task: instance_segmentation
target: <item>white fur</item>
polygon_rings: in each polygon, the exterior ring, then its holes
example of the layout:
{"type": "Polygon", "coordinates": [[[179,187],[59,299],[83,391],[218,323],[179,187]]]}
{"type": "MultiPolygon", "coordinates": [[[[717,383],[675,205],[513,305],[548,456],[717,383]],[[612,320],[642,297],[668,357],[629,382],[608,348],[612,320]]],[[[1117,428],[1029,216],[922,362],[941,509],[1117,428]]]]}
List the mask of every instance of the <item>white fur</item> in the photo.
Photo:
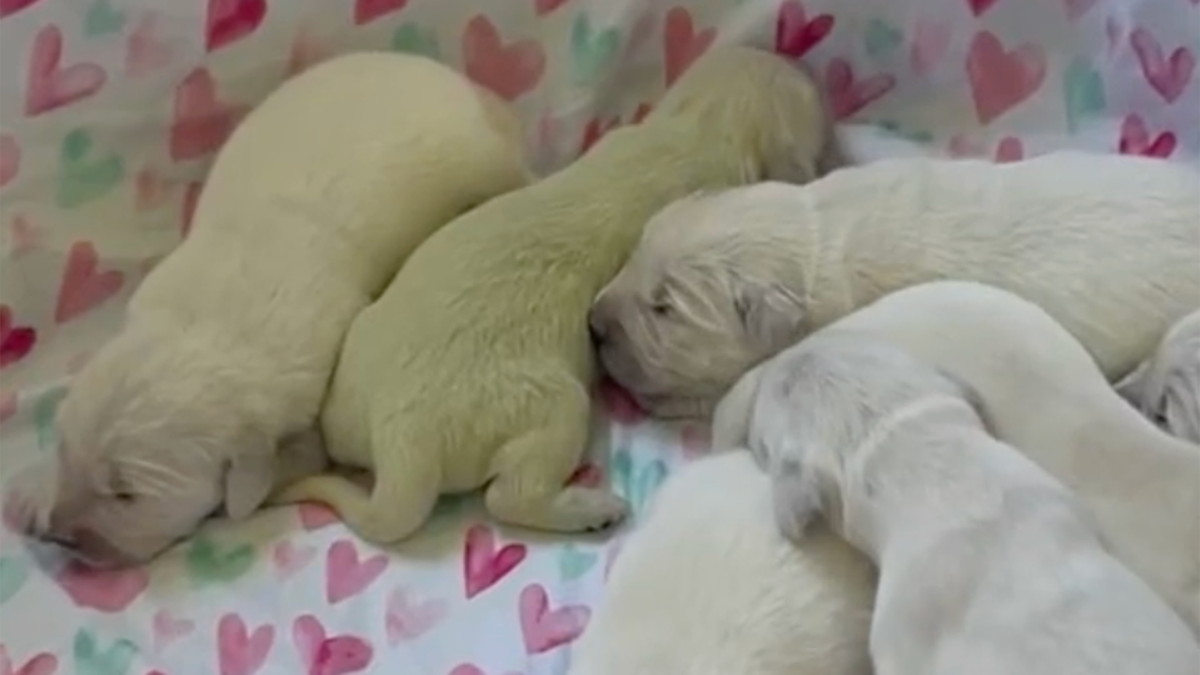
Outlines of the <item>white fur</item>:
{"type": "Polygon", "coordinates": [[[797,548],[780,535],[772,519],[770,482],[744,450],[697,461],[669,478],[654,500],[646,521],[625,542],[611,572],[604,596],[574,652],[568,675],[870,675],[866,643],[874,584],[872,565],[828,531],[817,533],[797,548]]]}
{"type": "Polygon", "coordinates": [[[819,515],[880,566],[880,577],[870,635],[870,652],[877,675],[1194,675],[1200,663],[1200,648],[1184,623],[1139,578],[1110,554],[1069,489],[1011,447],[989,436],[966,388],[879,336],[831,328],[769,360],[762,374],[750,426],[750,446],[771,472],[778,517],[791,538],[802,544],[811,519],[819,515]]]}
{"type": "Polygon", "coordinates": [[[595,301],[592,320],[605,334],[600,355],[607,370],[653,413],[662,416],[701,415],[749,367],[829,323],[891,291],[922,282],[949,279],[980,281],[1016,292],[1049,311],[1097,358],[1105,375],[1115,382],[1150,354],[1172,322],[1200,306],[1200,175],[1191,168],[1149,158],[1060,152],[1013,164],[916,158],[884,160],[838,170],[806,186],[763,183],[673,203],[651,220],[635,253],[595,301]]]}
{"type": "MultiPolygon", "coordinates": [[[[1141,416],[1114,392],[1083,347],[1043,310],[1013,294],[971,282],[936,282],[898,291],[828,327],[825,331],[854,332],[886,339],[965,383],[978,397],[988,428],[997,438],[1012,445],[1073,491],[1090,513],[1113,554],[1149,583],[1200,636],[1200,473],[1200,446],[1172,437],[1141,416]]],[[[760,366],[746,375],[718,407],[716,436],[726,443],[744,444],[747,426],[744,421],[764,368],[760,366]]]]}
{"type": "MultiPolygon", "coordinates": [[[[379,293],[411,250],[441,225],[469,207],[528,182],[518,123],[504,105],[451,69],[423,57],[383,53],[361,53],[330,60],[283,84],[239,126],[216,160],[199,201],[189,237],[150,274],[132,298],[122,331],[102,348],[75,379],[59,413],[60,446],[53,469],[36,473],[54,485],[12,490],[12,509],[32,533],[63,543],[97,565],[144,561],[193,530],[222,504],[229,515],[243,518],[260,504],[276,479],[277,447],[294,441],[321,457],[319,436],[311,429],[350,319],[379,293]]],[[[295,479],[297,465],[285,459],[285,472],[295,479]]],[[[304,470],[321,469],[322,460],[304,470]]]]}
{"type": "Polygon", "coordinates": [[[1141,412],[1172,434],[1196,443],[1200,443],[1200,309],[1177,322],[1168,332],[1156,352],[1117,386],[1117,390],[1141,412]]]}

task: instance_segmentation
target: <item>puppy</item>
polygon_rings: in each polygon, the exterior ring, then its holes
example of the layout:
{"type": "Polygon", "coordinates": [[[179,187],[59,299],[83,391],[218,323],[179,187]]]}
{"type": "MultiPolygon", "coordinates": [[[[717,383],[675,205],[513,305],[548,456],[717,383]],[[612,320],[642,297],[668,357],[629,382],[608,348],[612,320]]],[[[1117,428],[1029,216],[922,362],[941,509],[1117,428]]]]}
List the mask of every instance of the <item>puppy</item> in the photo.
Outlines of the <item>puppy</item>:
{"type": "Polygon", "coordinates": [[[624,518],[627,505],[606,489],[565,485],[581,457],[587,438],[593,368],[586,318],[591,299],[624,262],[650,215],[672,200],[700,189],[714,189],[765,178],[808,179],[827,145],[826,124],[814,84],[776,55],[745,48],[714,48],[683,75],[642,125],[613,131],[574,164],[532,186],[492,201],[456,220],[427,241],[402,268],[380,300],[361,314],[349,331],[321,418],[328,449],[336,462],[375,471],[371,493],[337,475],[310,477],[276,496],[276,502],[315,500],[327,503],[363,538],[381,544],[408,538],[426,520],[439,495],[486,487],[485,502],[491,514],[504,523],[566,533],[603,528],[624,518]]]}
{"type": "Polygon", "coordinates": [[[763,371],[750,422],[750,448],[771,473],[776,516],[789,537],[803,543],[805,530],[818,515],[879,566],[880,577],[870,635],[870,651],[876,674],[887,675],[1194,675],[1200,662],[1200,647],[1185,625],[1141,579],[1110,555],[1071,491],[1014,449],[990,437],[964,386],[883,339],[849,330],[825,330],[769,361],[763,371]]]}
{"type": "MultiPolygon", "coordinates": [[[[1080,343],[1042,309],[1008,292],[972,282],[934,282],[900,290],[822,329],[838,336],[851,332],[886,340],[965,383],[978,397],[978,406],[990,431],[1001,441],[1011,444],[1072,491],[1086,508],[1113,554],[1148,583],[1200,635],[1200,478],[1200,446],[1175,438],[1155,427],[1118,396],[1080,343]]],[[[751,403],[758,394],[766,365],[751,370],[730,392],[715,412],[713,435],[716,446],[747,444],[751,403]]]]}
{"type": "Polygon", "coordinates": [[[314,424],[342,340],[352,318],[376,296],[410,252],[433,231],[473,205],[529,182],[518,121],[502,103],[447,67],[422,57],[385,53],[361,53],[327,61],[286,82],[244,120],[221,151],[205,184],[188,238],[150,274],[132,298],[123,328],[77,375],[59,411],[60,444],[51,468],[34,472],[52,486],[15,484],[9,509],[30,533],[61,543],[89,562],[108,566],[145,561],[190,532],[222,505],[230,517],[242,518],[259,506],[277,480],[278,447],[296,443],[302,455],[323,457],[314,424]]]}
{"type": "Polygon", "coordinates": [[[1113,382],[1150,354],[1172,322],[1200,305],[1200,176],[1192,168],[1147,158],[1062,152],[1004,166],[976,160],[894,159],[841,169],[805,187],[767,183],[686,199],[667,207],[650,221],[640,244],[623,269],[597,297],[590,319],[602,341],[601,358],[606,370],[650,412],[661,417],[702,416],[747,368],[821,327],[891,291],[926,281],[958,279],[984,282],[1016,292],[1043,307],[1084,344],[1113,382]]]}
{"type": "Polygon", "coordinates": [[[1141,412],[1171,433],[1195,443],[1200,443],[1200,309],[1177,322],[1170,330],[1155,353],[1117,386],[1117,390],[1141,412]]]}
{"type": "Polygon", "coordinates": [[[747,452],[740,450],[693,462],[670,478],[655,497],[645,521],[625,542],[612,568],[602,600],[574,650],[569,675],[870,675],[867,640],[875,582],[871,563],[830,532],[815,532],[798,548],[781,537],[773,521],[770,483],[747,452]]]}

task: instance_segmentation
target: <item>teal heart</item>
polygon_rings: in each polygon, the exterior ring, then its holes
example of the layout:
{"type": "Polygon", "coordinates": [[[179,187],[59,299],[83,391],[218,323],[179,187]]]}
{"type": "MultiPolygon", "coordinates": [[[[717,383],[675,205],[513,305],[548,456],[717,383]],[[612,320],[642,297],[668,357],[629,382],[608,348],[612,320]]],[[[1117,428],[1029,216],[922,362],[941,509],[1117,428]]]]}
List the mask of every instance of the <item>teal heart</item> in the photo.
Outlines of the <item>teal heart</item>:
{"type": "Polygon", "coordinates": [[[601,31],[593,31],[588,14],[579,13],[572,24],[570,43],[572,56],[573,72],[576,84],[583,86],[591,85],[603,71],[604,66],[614,57],[620,44],[620,33],[611,27],[601,31]]]}
{"type": "Polygon", "coordinates": [[[121,183],[124,177],[123,159],[115,153],[100,157],[92,157],[93,141],[89,133],[83,129],[76,129],[65,135],[60,152],[60,170],[57,194],[58,204],[64,208],[75,208],[101,198],[121,183]]]}
{"type": "Polygon", "coordinates": [[[668,472],[665,464],[660,460],[656,459],[644,466],[640,473],[637,488],[637,496],[635,509],[640,512],[649,502],[657,492],[659,488],[665,480],[668,472]]]}
{"type": "Polygon", "coordinates": [[[392,36],[391,45],[393,50],[426,56],[433,59],[438,59],[440,52],[437,36],[435,32],[413,23],[406,23],[397,28],[392,36]]]}
{"type": "Polygon", "coordinates": [[[89,7],[84,20],[84,35],[92,37],[120,32],[124,26],[126,19],[126,14],[113,8],[108,0],[97,0],[89,7]]]}
{"type": "Polygon", "coordinates": [[[876,123],[876,125],[891,134],[895,136],[908,139],[918,143],[931,143],[934,139],[933,134],[927,131],[911,130],[902,129],[896,122],[889,120],[883,120],[876,123]]]}
{"type": "Polygon", "coordinates": [[[594,567],[599,558],[598,554],[581,551],[573,544],[568,544],[561,552],[559,558],[559,569],[561,578],[564,582],[578,579],[583,576],[594,567]]]}
{"type": "Polygon", "coordinates": [[[1104,112],[1107,105],[1103,82],[1100,72],[1086,60],[1077,58],[1070,63],[1064,72],[1063,83],[1063,92],[1065,104],[1068,130],[1073,133],[1078,129],[1084,118],[1097,116],[1104,112]]]}
{"type": "Polygon", "coordinates": [[[53,389],[41,396],[33,407],[32,414],[36,432],[39,449],[44,451],[54,447],[57,443],[56,418],[57,409],[67,394],[67,388],[61,386],[53,389]]]}
{"type": "Polygon", "coordinates": [[[666,466],[661,460],[656,459],[636,468],[629,450],[621,450],[614,453],[610,469],[614,484],[621,486],[621,493],[629,502],[634,513],[640,513],[665,479],[668,472],[666,466]]]}
{"type": "Polygon", "coordinates": [[[903,33],[881,19],[875,18],[868,22],[864,36],[865,48],[869,55],[875,58],[887,56],[901,45],[903,41],[903,33]]]}
{"type": "Polygon", "coordinates": [[[244,575],[253,565],[258,555],[254,545],[246,544],[226,549],[221,548],[207,536],[200,535],[194,538],[185,555],[186,566],[189,576],[196,585],[229,583],[244,575]]]}
{"type": "Polygon", "coordinates": [[[75,666],[74,675],[127,675],[132,665],[134,656],[139,652],[136,644],[127,639],[118,639],[105,649],[99,649],[96,637],[91,631],[82,628],[76,633],[73,644],[73,654],[75,666]]]}
{"type": "Polygon", "coordinates": [[[12,557],[0,557],[0,606],[8,601],[23,587],[29,576],[29,568],[27,562],[21,559],[12,557]]]}
{"type": "Polygon", "coordinates": [[[632,459],[630,451],[626,448],[615,450],[611,457],[609,470],[612,482],[614,486],[620,486],[626,496],[632,483],[632,459]]]}

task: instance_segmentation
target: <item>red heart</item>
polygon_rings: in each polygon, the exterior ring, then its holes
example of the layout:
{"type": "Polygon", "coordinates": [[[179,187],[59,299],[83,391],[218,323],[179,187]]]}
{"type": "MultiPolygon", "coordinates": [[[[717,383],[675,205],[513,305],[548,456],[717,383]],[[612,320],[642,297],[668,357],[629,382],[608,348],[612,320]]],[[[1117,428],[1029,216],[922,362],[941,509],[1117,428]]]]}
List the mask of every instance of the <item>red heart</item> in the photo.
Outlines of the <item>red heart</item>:
{"type": "Polygon", "coordinates": [[[1025,44],[1010,52],[1005,50],[997,36],[989,31],[979,31],[973,39],[967,57],[966,68],[971,84],[978,120],[985,125],[1034,94],[1042,85],[1046,71],[1044,51],[1039,47],[1025,44]]]}
{"type": "Polygon", "coordinates": [[[584,129],[580,152],[580,156],[585,153],[609,131],[619,126],[621,120],[619,116],[605,121],[598,117],[589,120],[584,129]]]}
{"type": "Polygon", "coordinates": [[[4,18],[30,6],[38,2],[40,0],[0,0],[0,18],[4,18]]]}
{"type": "Polygon", "coordinates": [[[18,175],[21,156],[20,148],[12,135],[3,133],[0,137],[0,187],[4,187],[18,175]]]}
{"type": "Polygon", "coordinates": [[[466,599],[471,599],[490,588],[502,579],[524,560],[527,554],[527,549],[523,544],[513,543],[496,550],[495,536],[490,528],[485,525],[477,524],[468,529],[464,543],[463,566],[466,599]]]}
{"type": "Polygon", "coordinates": [[[793,59],[799,59],[823,40],[831,32],[835,22],[834,17],[827,13],[817,15],[811,21],[807,20],[804,6],[800,0],[788,0],[780,5],[775,24],[775,52],[793,59]]]}
{"type": "Polygon", "coordinates": [[[404,8],[409,0],[356,0],[354,11],[354,25],[363,25],[383,16],[396,12],[404,8]]]}
{"type": "Polygon", "coordinates": [[[569,0],[535,0],[535,9],[538,16],[544,16],[552,12],[566,3],[569,0]]]}
{"type": "Polygon", "coordinates": [[[856,81],[852,67],[848,61],[840,58],[833,58],[826,67],[826,85],[829,92],[832,111],[837,119],[846,119],[889,92],[895,85],[895,78],[889,74],[878,74],[856,81]]]}
{"type": "Polygon", "coordinates": [[[98,256],[92,241],[76,241],[70,248],[58,295],[55,313],[55,321],[60,324],[73,319],[114,296],[120,291],[124,281],[124,275],[118,270],[98,271],[98,256]]]}
{"type": "Polygon", "coordinates": [[[199,197],[202,191],[203,183],[199,182],[192,182],[185,187],[182,203],[182,219],[181,236],[186,238],[190,231],[199,197]]]}
{"type": "Polygon", "coordinates": [[[1161,132],[1151,140],[1144,121],[1139,115],[1131,114],[1124,119],[1121,128],[1119,144],[1119,150],[1120,154],[1135,155],[1166,159],[1173,153],[1177,145],[1177,138],[1172,132],[1168,131],[1161,132]]]}
{"type": "Polygon", "coordinates": [[[466,25],[463,32],[461,42],[465,72],[471,79],[505,99],[511,101],[532,90],[541,80],[545,67],[545,57],[541,46],[537,41],[525,39],[504,46],[494,25],[485,15],[476,15],[466,25]]]}
{"type": "Polygon", "coordinates": [[[1185,47],[1180,47],[1174,50],[1169,58],[1164,60],[1162,47],[1150,33],[1142,28],[1137,28],[1130,34],[1130,43],[1139,60],[1144,76],[1154,90],[1168,103],[1172,103],[1180,97],[1186,88],[1192,76],[1196,64],[1194,55],[1185,47]]]}
{"type": "Polygon", "coordinates": [[[1024,157],[1024,149],[1021,139],[1009,136],[1001,139],[996,148],[994,156],[995,162],[1002,163],[1021,161],[1024,157]]]}
{"type": "Polygon", "coordinates": [[[692,63],[706,51],[715,39],[717,31],[712,27],[696,32],[691,15],[685,7],[673,7],[667,14],[663,30],[666,86],[671,86],[679,76],[683,74],[692,63]]]}
{"type": "Polygon", "coordinates": [[[223,144],[240,120],[244,110],[223,103],[217,99],[215,82],[207,68],[198,68],[190,73],[176,88],[173,105],[173,119],[170,130],[169,153],[173,160],[180,161],[202,157],[215,151],[223,144]]]}
{"type": "Polygon", "coordinates": [[[106,74],[102,67],[93,63],[80,63],[61,68],[63,45],[62,33],[57,26],[49,25],[40,30],[34,38],[29,62],[24,111],[27,116],[35,116],[67,105],[96,93],[106,82],[106,74]]]}
{"type": "Polygon", "coordinates": [[[238,614],[226,614],[218,621],[217,632],[218,669],[221,675],[254,675],[265,663],[273,645],[275,636],[274,627],[270,625],[262,625],[249,632],[243,620],[238,614]]]}
{"type": "Polygon", "coordinates": [[[173,52],[170,45],[157,39],[154,33],[157,21],[157,14],[144,14],[126,40],[125,69],[127,74],[135,77],[144,75],[169,65],[173,57],[173,52]]]}
{"type": "Polygon", "coordinates": [[[967,3],[973,15],[979,17],[994,5],[997,0],[966,0],[967,3]]]}
{"type": "Polygon", "coordinates": [[[206,50],[210,52],[239,40],[253,33],[263,21],[267,11],[267,0],[208,0],[206,20],[206,50]]]}
{"type": "Polygon", "coordinates": [[[12,311],[8,305],[0,305],[0,368],[18,362],[31,352],[37,341],[37,334],[34,328],[27,326],[13,326],[12,311]]]}

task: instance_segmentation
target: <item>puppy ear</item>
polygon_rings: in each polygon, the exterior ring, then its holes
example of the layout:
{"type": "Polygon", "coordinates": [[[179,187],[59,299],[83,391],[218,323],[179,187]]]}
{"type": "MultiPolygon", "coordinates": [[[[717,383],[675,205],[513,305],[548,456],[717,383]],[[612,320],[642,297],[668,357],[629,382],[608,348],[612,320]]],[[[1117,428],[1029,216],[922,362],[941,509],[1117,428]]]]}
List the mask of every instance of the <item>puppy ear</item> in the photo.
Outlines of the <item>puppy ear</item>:
{"type": "Polygon", "coordinates": [[[806,311],[803,300],[779,283],[744,280],[735,292],[734,304],[747,338],[754,349],[762,354],[769,354],[779,351],[799,340],[806,311]]]}
{"type": "Polygon", "coordinates": [[[798,543],[805,539],[814,521],[825,513],[825,506],[815,472],[810,468],[802,467],[798,461],[786,458],[776,467],[771,470],[772,497],[777,526],[784,537],[793,542],[798,543]]]}
{"type": "Polygon", "coordinates": [[[231,461],[225,474],[225,510],[231,520],[240,520],[249,516],[265,501],[272,489],[276,472],[276,458],[274,452],[248,452],[240,454],[231,461]]]}

